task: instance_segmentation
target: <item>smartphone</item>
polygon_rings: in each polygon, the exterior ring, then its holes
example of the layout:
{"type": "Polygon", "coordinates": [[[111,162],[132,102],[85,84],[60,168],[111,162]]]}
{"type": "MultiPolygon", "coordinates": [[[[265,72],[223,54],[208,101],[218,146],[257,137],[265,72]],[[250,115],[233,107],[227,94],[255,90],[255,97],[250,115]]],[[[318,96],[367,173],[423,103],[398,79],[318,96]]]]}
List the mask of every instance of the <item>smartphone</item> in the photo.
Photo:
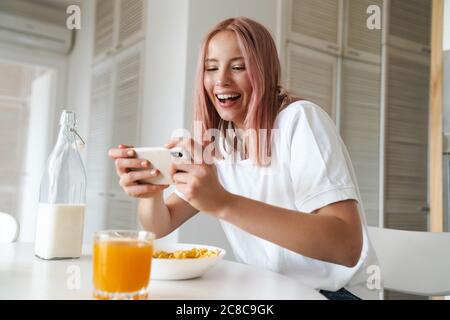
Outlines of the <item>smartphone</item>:
{"type": "Polygon", "coordinates": [[[169,185],[174,184],[170,174],[170,168],[172,161],[172,157],[179,158],[186,158],[186,152],[181,148],[175,148],[169,149],[161,147],[142,147],[138,148],[134,148],[137,158],[142,159],[148,160],[150,163],[150,167],[145,169],[133,169],[138,170],[159,169],[159,173],[157,176],[141,180],[139,181],[143,182],[158,185],[169,185]]]}

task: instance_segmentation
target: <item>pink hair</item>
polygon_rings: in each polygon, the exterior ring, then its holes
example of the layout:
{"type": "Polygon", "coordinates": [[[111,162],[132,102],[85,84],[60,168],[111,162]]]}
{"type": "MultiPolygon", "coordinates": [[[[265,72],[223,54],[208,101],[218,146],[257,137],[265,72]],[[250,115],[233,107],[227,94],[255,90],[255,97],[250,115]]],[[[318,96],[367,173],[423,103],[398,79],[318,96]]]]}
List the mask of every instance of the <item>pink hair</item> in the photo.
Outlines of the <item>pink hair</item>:
{"type": "MultiPolygon", "coordinates": [[[[245,129],[254,129],[257,133],[261,129],[266,129],[267,136],[265,140],[267,156],[271,156],[271,131],[276,117],[280,110],[289,103],[299,99],[290,96],[279,84],[281,68],[274,40],[268,30],[260,23],[244,17],[226,19],[219,23],[208,32],[203,41],[199,56],[196,77],[196,88],[194,94],[194,119],[202,123],[202,133],[209,129],[219,129],[221,119],[209,97],[204,87],[204,63],[209,42],[213,36],[222,31],[231,31],[235,33],[243,56],[253,92],[247,107],[247,112],[244,122],[245,129]]],[[[253,151],[250,155],[258,165],[267,163],[265,155],[261,155],[260,137],[258,135],[256,146],[251,146],[253,151]]]]}

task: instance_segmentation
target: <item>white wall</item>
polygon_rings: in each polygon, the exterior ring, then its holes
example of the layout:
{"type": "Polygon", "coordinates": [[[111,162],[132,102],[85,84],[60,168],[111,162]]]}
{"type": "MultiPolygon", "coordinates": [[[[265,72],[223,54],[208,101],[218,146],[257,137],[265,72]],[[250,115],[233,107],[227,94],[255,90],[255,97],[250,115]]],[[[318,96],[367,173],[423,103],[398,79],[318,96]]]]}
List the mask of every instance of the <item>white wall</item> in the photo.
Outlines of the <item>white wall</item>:
{"type": "MultiPolygon", "coordinates": [[[[144,93],[141,128],[141,146],[162,146],[172,135],[173,131],[183,127],[185,104],[184,98],[185,94],[186,55],[188,46],[187,39],[188,15],[188,1],[170,0],[149,0],[147,10],[148,21],[146,33],[144,93]]],[[[177,241],[178,230],[159,241],[163,242],[177,241]]],[[[165,191],[165,197],[169,196],[173,191],[173,186],[165,191]]]]}
{"type": "Polygon", "coordinates": [[[76,112],[78,117],[78,131],[82,137],[86,137],[88,132],[90,96],[91,72],[92,59],[94,35],[95,1],[85,0],[74,1],[74,4],[80,5],[81,11],[81,30],[76,30],[75,39],[75,43],[68,60],[68,79],[67,102],[65,107],[76,112]]]}
{"type": "MultiPolygon", "coordinates": [[[[450,0],[444,0],[444,16],[443,45],[443,69],[443,105],[444,117],[443,126],[444,132],[449,138],[450,132],[450,89],[449,91],[450,83],[450,0]]],[[[445,151],[450,152],[449,148],[450,144],[446,142],[444,145],[445,151]]],[[[450,224],[450,218],[449,220],[449,226],[450,224]]]]}
{"type": "Polygon", "coordinates": [[[444,0],[444,17],[443,22],[444,20],[443,41],[443,50],[450,50],[450,0],[444,0]]]}
{"type": "Polygon", "coordinates": [[[141,139],[144,146],[162,146],[170,137],[174,130],[183,126],[185,103],[184,98],[186,85],[185,80],[187,59],[186,55],[188,48],[187,32],[188,24],[188,1],[172,0],[148,0],[148,23],[146,33],[146,42],[144,88],[145,92],[143,104],[141,139]]]}

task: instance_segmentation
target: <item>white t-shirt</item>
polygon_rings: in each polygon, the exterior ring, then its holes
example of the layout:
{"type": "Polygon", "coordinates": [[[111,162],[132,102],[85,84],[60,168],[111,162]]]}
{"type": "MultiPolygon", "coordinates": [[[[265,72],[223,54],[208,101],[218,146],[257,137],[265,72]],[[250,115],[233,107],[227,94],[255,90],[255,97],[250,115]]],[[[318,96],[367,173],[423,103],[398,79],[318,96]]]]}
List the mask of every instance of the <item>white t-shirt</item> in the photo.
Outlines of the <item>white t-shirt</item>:
{"type": "Polygon", "coordinates": [[[314,288],[335,291],[345,287],[353,292],[360,293],[365,290],[368,273],[367,268],[371,265],[378,265],[376,257],[368,238],[365,218],[356,179],[348,153],[333,122],[321,108],[309,101],[298,101],[289,105],[278,114],[274,124],[274,129],[278,129],[278,137],[272,145],[273,150],[270,167],[253,166],[250,159],[243,160],[232,163],[226,160],[220,160],[215,162],[219,179],[224,188],[229,192],[276,206],[305,213],[310,213],[331,203],[348,199],[358,200],[360,214],[363,225],[363,246],[360,259],[356,266],[351,268],[310,258],[284,248],[278,245],[253,235],[232,224],[220,221],[237,260],[247,264],[265,268],[283,274],[314,288]],[[355,286],[360,286],[355,290],[350,289],[355,286]]]}

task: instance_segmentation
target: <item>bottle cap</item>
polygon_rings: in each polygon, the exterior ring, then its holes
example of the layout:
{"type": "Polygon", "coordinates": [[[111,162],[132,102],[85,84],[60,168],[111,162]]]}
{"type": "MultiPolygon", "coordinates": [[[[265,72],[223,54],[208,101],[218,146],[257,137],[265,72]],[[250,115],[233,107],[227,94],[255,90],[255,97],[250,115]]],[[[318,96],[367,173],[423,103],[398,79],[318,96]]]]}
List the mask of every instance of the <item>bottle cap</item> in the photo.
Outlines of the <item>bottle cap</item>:
{"type": "Polygon", "coordinates": [[[75,129],[76,123],[76,116],[75,112],[67,110],[63,110],[61,116],[60,121],[60,125],[69,127],[71,132],[73,132],[76,136],[76,140],[74,144],[75,148],[81,151],[84,149],[85,142],[75,129]]]}
{"type": "Polygon", "coordinates": [[[72,111],[67,110],[63,110],[60,119],[60,125],[63,125],[71,127],[75,127],[76,123],[76,114],[72,111]]]}

